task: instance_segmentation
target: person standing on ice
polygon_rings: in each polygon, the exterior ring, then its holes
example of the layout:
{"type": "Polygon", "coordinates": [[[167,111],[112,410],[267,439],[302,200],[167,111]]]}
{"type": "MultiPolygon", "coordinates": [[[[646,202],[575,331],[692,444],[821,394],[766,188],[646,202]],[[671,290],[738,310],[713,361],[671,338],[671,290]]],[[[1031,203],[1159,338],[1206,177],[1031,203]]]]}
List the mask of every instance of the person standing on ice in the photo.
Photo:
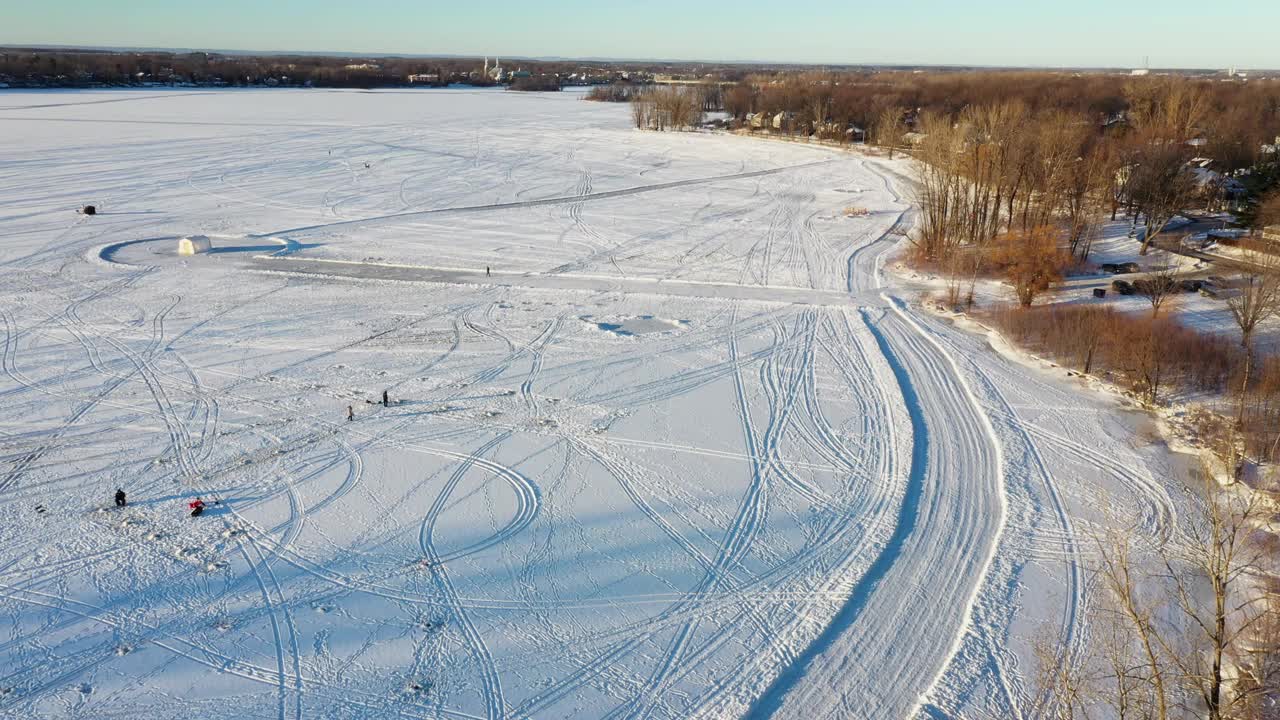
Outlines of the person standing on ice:
{"type": "Polygon", "coordinates": [[[388,390],[384,390],[382,396],[382,403],[384,407],[389,407],[389,395],[388,390]]]}
{"type": "Polygon", "coordinates": [[[347,416],[348,421],[354,421],[354,413],[353,406],[349,405],[348,408],[348,418],[347,416]]]}
{"type": "Polygon", "coordinates": [[[484,269],[484,275],[485,277],[489,277],[489,266],[485,264],[484,269]]]}
{"type": "Polygon", "coordinates": [[[114,496],[115,504],[118,507],[123,507],[127,505],[126,497],[126,493],[120,488],[118,488],[114,496]]]}
{"type": "Polygon", "coordinates": [[[197,517],[201,515],[205,509],[205,505],[201,498],[197,497],[195,500],[189,503],[190,513],[191,517],[197,517]]]}

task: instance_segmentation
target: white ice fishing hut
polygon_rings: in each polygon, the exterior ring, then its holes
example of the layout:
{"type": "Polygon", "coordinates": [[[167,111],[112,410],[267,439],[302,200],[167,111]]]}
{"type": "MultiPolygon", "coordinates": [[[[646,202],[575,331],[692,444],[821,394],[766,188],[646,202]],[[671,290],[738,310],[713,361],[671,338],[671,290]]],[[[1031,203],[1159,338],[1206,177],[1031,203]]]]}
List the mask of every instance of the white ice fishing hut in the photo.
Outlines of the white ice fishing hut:
{"type": "Polygon", "coordinates": [[[212,244],[210,240],[207,236],[199,235],[186,237],[180,239],[178,245],[178,254],[185,256],[207,253],[212,249],[212,244]]]}

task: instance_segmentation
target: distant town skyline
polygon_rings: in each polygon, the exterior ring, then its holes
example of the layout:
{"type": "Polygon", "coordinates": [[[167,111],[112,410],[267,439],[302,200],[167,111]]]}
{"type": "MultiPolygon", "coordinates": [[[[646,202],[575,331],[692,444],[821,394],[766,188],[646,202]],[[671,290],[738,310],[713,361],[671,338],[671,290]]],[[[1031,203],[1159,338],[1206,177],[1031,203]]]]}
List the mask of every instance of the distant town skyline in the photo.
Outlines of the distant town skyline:
{"type": "Polygon", "coordinates": [[[1232,4],[1230,17],[1218,17],[1207,5],[1181,0],[1080,0],[1071,4],[1014,3],[1009,0],[972,0],[967,3],[921,0],[907,7],[888,4],[860,7],[836,0],[790,5],[754,0],[697,3],[651,0],[640,9],[604,6],[584,0],[559,0],[537,6],[505,0],[476,3],[425,2],[411,5],[400,0],[367,0],[359,4],[332,0],[284,0],[269,3],[229,0],[219,4],[134,0],[122,6],[86,0],[64,0],[59,3],[29,3],[9,9],[0,30],[0,44],[172,48],[261,52],[278,51],[391,54],[679,60],[683,61],[1061,67],[1138,67],[1146,56],[1156,68],[1280,68],[1280,46],[1273,39],[1280,22],[1280,3],[1252,0],[1232,4]],[[1221,27],[1206,33],[1207,23],[1221,27]]]}

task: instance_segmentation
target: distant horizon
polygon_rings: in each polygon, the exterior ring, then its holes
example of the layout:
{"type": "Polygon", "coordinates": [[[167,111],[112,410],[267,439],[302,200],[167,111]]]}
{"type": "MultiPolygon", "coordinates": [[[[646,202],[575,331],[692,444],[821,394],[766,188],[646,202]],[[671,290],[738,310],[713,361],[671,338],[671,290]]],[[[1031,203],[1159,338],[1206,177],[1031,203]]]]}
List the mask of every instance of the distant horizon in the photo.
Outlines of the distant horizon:
{"type": "Polygon", "coordinates": [[[1017,3],[1010,0],[973,0],[962,5],[944,0],[916,0],[909,9],[882,5],[855,7],[837,0],[817,0],[800,8],[781,7],[766,0],[649,1],[641,10],[580,0],[558,0],[535,9],[513,0],[466,4],[425,2],[409,5],[396,0],[366,0],[358,5],[338,0],[225,1],[217,5],[166,0],[134,0],[123,6],[84,0],[64,0],[58,4],[25,3],[8,10],[0,34],[0,45],[93,48],[221,48],[223,52],[438,57],[506,57],[577,60],[742,64],[1097,69],[1119,69],[1149,66],[1168,70],[1280,69],[1280,48],[1274,41],[1274,28],[1280,25],[1280,3],[1246,0],[1234,4],[1229,15],[1188,0],[1081,0],[1068,6],[1017,3]],[[1203,33],[1208,23],[1225,28],[1210,39],[1203,33]],[[286,45],[291,50],[261,50],[286,45]]]}
{"type": "MultiPolygon", "coordinates": [[[[148,52],[177,54],[194,53],[259,56],[292,56],[461,60],[466,59],[503,58],[516,61],[653,64],[666,63],[677,65],[741,65],[858,68],[917,68],[994,70],[1073,71],[1121,71],[1139,69],[1142,65],[1037,65],[948,63],[942,62],[815,62],[759,59],[712,60],[703,58],[570,56],[566,55],[531,55],[492,53],[487,55],[467,53],[429,52],[311,50],[123,45],[64,44],[54,43],[0,43],[0,50],[22,49],[67,52],[148,52]]],[[[1169,71],[1185,71],[1210,72],[1232,69],[1239,71],[1278,72],[1280,67],[1216,66],[1163,66],[1147,65],[1152,72],[1169,71]]]]}

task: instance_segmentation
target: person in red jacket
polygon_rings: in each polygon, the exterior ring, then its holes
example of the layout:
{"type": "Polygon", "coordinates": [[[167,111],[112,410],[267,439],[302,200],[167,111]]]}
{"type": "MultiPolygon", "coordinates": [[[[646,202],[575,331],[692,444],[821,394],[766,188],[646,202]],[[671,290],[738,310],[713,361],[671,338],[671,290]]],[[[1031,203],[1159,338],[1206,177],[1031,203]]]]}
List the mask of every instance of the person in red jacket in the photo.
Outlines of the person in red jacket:
{"type": "Polygon", "coordinates": [[[197,517],[201,515],[205,509],[205,505],[201,498],[197,497],[195,500],[189,503],[190,513],[191,517],[197,517]]]}

